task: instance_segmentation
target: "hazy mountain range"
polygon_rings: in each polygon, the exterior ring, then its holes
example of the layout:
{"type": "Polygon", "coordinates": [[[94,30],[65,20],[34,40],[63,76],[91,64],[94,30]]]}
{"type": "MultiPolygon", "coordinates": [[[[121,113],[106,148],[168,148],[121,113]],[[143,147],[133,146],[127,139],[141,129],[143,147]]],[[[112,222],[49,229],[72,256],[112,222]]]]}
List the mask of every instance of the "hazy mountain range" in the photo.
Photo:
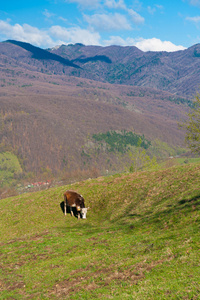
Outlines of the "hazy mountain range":
{"type": "Polygon", "coordinates": [[[171,147],[183,147],[184,133],[177,128],[177,121],[183,118],[192,104],[191,100],[199,87],[200,79],[200,45],[196,45],[186,50],[171,53],[163,52],[143,52],[135,47],[125,47],[115,46],[103,47],[78,44],[58,47],[45,50],[26,43],[15,41],[0,42],[0,100],[1,106],[0,125],[1,151],[10,150],[17,154],[25,171],[39,173],[47,168],[55,173],[63,169],[69,172],[74,169],[96,167],[102,170],[123,168],[123,158],[117,153],[109,153],[108,149],[99,146],[93,139],[93,135],[111,130],[116,132],[131,131],[139,135],[144,135],[146,139],[157,142],[157,144],[165,142],[171,147]]]}

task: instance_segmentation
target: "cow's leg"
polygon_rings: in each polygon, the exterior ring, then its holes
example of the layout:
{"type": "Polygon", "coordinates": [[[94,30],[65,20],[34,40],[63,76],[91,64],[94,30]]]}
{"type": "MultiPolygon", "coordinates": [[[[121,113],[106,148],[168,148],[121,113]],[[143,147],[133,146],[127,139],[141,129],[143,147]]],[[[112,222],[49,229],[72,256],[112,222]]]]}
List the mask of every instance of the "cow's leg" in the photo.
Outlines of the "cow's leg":
{"type": "Polygon", "coordinates": [[[66,202],[64,202],[64,212],[66,216],[66,202]]]}
{"type": "Polygon", "coordinates": [[[72,207],[70,205],[70,210],[71,216],[74,216],[72,207]]]}
{"type": "Polygon", "coordinates": [[[67,212],[66,208],[67,204],[67,198],[65,193],[64,195],[64,213],[66,216],[67,212]]]}
{"type": "Polygon", "coordinates": [[[78,219],[80,219],[80,213],[81,209],[79,205],[76,205],[77,215],[78,213],[78,219]]]}

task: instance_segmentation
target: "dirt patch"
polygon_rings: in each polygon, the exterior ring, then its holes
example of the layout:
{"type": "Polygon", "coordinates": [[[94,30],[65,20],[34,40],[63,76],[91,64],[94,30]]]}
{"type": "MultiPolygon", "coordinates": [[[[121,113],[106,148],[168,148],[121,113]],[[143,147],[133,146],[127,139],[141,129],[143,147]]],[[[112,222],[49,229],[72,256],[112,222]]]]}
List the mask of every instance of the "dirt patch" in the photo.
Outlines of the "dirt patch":
{"type": "Polygon", "coordinates": [[[26,244],[29,238],[32,241],[36,241],[41,239],[45,236],[49,234],[49,232],[47,231],[44,232],[39,234],[34,234],[36,235],[30,236],[27,240],[27,237],[22,238],[18,238],[12,239],[8,241],[4,242],[0,242],[0,246],[3,246],[15,243],[16,242],[26,242],[26,244]]]}
{"type": "Polygon", "coordinates": [[[15,243],[16,242],[22,242],[26,241],[26,238],[22,239],[23,238],[16,238],[5,242],[1,242],[0,245],[1,246],[3,246],[15,243]]]}
{"type": "Polygon", "coordinates": [[[25,288],[25,283],[22,281],[12,282],[14,283],[9,284],[8,282],[0,281],[0,291],[5,291],[5,290],[9,291],[13,291],[13,290],[25,288]]]}
{"type": "Polygon", "coordinates": [[[50,294],[53,294],[59,297],[70,295],[71,293],[80,291],[82,287],[80,285],[81,281],[79,280],[73,279],[75,280],[66,279],[68,280],[64,280],[62,283],[56,284],[53,290],[50,294]]]}
{"type": "Polygon", "coordinates": [[[30,237],[30,240],[35,241],[40,240],[45,236],[49,234],[49,233],[48,229],[47,231],[45,231],[39,234],[36,234],[30,237]]]}
{"type": "Polygon", "coordinates": [[[162,264],[166,260],[160,260],[149,264],[145,263],[147,262],[142,262],[138,264],[133,266],[129,266],[127,269],[117,270],[115,265],[108,267],[98,269],[94,271],[94,264],[90,265],[84,269],[79,269],[72,271],[69,278],[63,281],[56,284],[53,289],[51,293],[57,296],[57,297],[70,296],[71,293],[76,293],[83,289],[89,291],[97,289],[102,285],[107,286],[111,284],[114,281],[120,282],[125,281],[129,283],[129,285],[136,285],[140,281],[145,278],[145,273],[150,271],[158,265],[162,264]],[[90,272],[91,268],[93,270],[90,272]],[[89,274],[84,274],[87,272],[89,274]]]}
{"type": "Polygon", "coordinates": [[[86,241],[86,242],[97,241],[98,241],[98,238],[94,237],[90,237],[92,238],[88,238],[86,241]]]}
{"type": "Polygon", "coordinates": [[[101,240],[95,237],[90,237],[92,238],[88,238],[86,241],[86,242],[90,242],[91,244],[91,245],[95,246],[96,245],[103,244],[107,247],[109,247],[109,244],[107,240],[105,239],[103,239],[101,240]]]}
{"type": "Polygon", "coordinates": [[[67,254],[72,252],[77,248],[79,247],[76,245],[75,245],[69,249],[65,252],[67,254]]]}

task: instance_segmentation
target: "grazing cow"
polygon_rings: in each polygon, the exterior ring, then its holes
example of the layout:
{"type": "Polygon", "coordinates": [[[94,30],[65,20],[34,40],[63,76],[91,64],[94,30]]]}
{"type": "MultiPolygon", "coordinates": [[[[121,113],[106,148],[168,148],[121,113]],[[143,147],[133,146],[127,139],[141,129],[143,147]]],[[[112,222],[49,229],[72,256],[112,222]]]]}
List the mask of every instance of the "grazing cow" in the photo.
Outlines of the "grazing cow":
{"type": "Polygon", "coordinates": [[[78,219],[80,219],[80,215],[83,219],[86,219],[86,215],[87,211],[88,208],[85,208],[84,199],[82,196],[74,191],[67,190],[64,194],[64,212],[66,216],[67,209],[67,205],[70,209],[71,216],[74,216],[72,207],[76,207],[76,208],[78,215],[78,219]]]}

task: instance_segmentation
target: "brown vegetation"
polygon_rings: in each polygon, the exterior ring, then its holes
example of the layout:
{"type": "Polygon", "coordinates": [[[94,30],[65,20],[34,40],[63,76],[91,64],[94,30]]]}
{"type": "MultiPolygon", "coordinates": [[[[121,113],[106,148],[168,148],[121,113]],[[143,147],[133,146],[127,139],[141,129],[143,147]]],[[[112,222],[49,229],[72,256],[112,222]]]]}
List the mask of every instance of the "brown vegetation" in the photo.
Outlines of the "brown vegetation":
{"type": "MultiPolygon", "coordinates": [[[[31,172],[36,175],[43,174],[45,178],[62,172],[65,176],[73,177],[75,173],[84,174],[90,174],[97,169],[96,173],[103,172],[107,169],[120,169],[120,160],[117,155],[105,152],[99,153],[87,153],[88,145],[92,149],[92,135],[101,132],[125,130],[134,132],[145,136],[150,141],[158,139],[174,146],[183,146],[184,134],[177,127],[177,121],[182,119],[189,106],[179,103],[179,98],[169,93],[149,88],[110,84],[66,75],[66,71],[72,74],[73,67],[64,67],[60,62],[33,59],[28,51],[10,43],[0,43],[0,50],[0,143],[1,151],[8,150],[13,151],[20,159],[25,172],[31,172]],[[59,71],[61,67],[65,69],[64,73],[59,71]]],[[[106,55],[106,49],[102,50],[102,55],[106,55]]],[[[98,62],[86,62],[91,65],[98,62]]],[[[95,49],[90,48],[93,53],[95,49]]],[[[118,49],[108,49],[113,51],[118,49]]]]}

